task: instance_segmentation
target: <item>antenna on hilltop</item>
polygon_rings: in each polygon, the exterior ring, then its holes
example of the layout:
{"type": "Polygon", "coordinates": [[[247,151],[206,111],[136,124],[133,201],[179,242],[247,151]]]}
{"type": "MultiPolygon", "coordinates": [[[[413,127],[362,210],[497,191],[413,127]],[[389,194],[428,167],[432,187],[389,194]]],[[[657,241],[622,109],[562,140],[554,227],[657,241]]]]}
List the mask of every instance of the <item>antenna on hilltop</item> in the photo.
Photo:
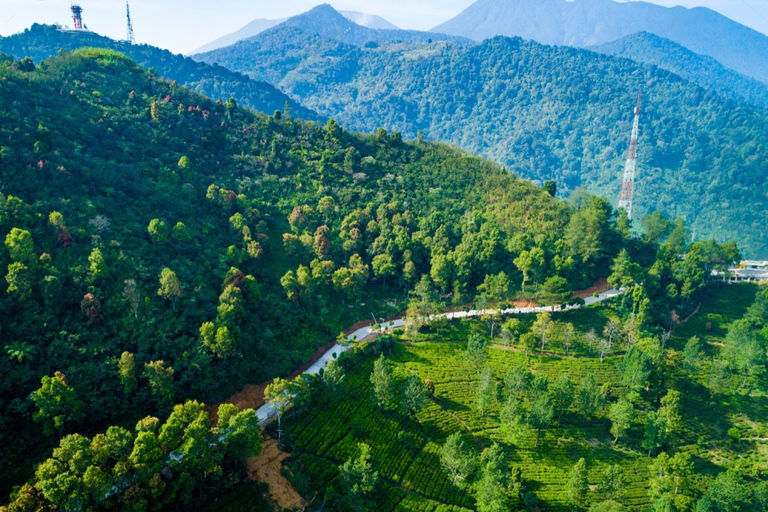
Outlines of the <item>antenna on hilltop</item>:
{"type": "Polygon", "coordinates": [[[619,199],[618,207],[625,210],[629,219],[632,220],[632,211],[634,188],[634,184],[639,128],[639,120],[642,94],[638,94],[637,105],[635,111],[635,115],[628,157],[626,164],[622,188],[619,199]]]}
{"type": "Polygon", "coordinates": [[[126,42],[130,44],[135,44],[135,37],[130,15],[130,11],[129,7],[128,0],[126,0],[127,25],[127,35],[126,42]]]}
{"type": "Polygon", "coordinates": [[[71,10],[73,17],[74,30],[82,30],[83,28],[82,17],[82,13],[83,9],[79,5],[75,4],[71,4],[71,10]]]}

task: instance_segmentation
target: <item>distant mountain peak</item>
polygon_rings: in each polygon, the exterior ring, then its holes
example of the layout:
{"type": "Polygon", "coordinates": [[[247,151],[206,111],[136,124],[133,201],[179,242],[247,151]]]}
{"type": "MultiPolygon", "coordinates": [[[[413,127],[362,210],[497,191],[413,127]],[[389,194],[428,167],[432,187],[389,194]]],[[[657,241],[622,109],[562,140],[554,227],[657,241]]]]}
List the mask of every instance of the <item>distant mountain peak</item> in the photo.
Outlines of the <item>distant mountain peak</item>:
{"type": "Polygon", "coordinates": [[[496,36],[517,36],[544,44],[586,47],[604,44],[643,31],[668,39],[696,53],[710,56],[725,66],[768,84],[768,36],[738,23],[708,8],[667,7],[642,1],[588,0],[478,0],[452,19],[434,28],[435,32],[457,35],[480,41],[496,36]]]}

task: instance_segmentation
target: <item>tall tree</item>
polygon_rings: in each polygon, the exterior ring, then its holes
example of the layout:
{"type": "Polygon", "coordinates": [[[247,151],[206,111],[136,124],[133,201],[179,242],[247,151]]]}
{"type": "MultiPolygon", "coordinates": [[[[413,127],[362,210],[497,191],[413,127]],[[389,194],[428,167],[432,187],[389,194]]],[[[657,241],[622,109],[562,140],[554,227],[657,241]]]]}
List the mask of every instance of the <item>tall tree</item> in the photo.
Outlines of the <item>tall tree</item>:
{"type": "Polygon", "coordinates": [[[440,459],[443,469],[448,473],[452,483],[460,488],[465,487],[471,474],[474,469],[474,463],[472,451],[462,439],[460,433],[456,432],[448,436],[440,451],[440,459]]]}
{"type": "Polygon", "coordinates": [[[168,268],[163,268],[161,272],[159,281],[160,286],[157,292],[157,295],[166,300],[170,301],[173,309],[175,310],[176,302],[182,295],[182,286],[175,272],[168,268]]]}
{"type": "Polygon", "coordinates": [[[346,461],[339,469],[339,478],[344,494],[344,503],[350,510],[362,512],[368,509],[368,499],[373,492],[379,480],[379,474],[375,468],[370,446],[364,443],[359,443],[355,454],[346,461]]]}
{"type": "Polygon", "coordinates": [[[584,458],[580,458],[574,466],[569,470],[568,480],[566,484],[566,491],[568,503],[573,507],[578,508],[583,508],[586,502],[589,486],[587,478],[587,466],[584,458]]]}
{"type": "Polygon", "coordinates": [[[611,422],[610,432],[614,437],[614,443],[618,441],[626,432],[629,428],[634,417],[634,407],[632,403],[625,398],[621,398],[621,399],[609,407],[608,417],[611,422]]]}
{"type": "Polygon", "coordinates": [[[382,354],[375,362],[370,378],[373,387],[374,397],[379,407],[385,409],[389,409],[393,407],[395,398],[392,367],[388,360],[382,354]]]}

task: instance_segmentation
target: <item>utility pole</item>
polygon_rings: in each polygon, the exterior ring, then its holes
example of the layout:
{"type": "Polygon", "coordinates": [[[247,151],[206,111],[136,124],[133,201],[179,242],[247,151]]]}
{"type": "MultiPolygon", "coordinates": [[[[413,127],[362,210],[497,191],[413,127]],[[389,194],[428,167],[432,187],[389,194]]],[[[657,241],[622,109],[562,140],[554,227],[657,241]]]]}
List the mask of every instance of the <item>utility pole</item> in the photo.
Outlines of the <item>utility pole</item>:
{"type": "Polygon", "coordinates": [[[635,109],[635,115],[628,157],[626,162],[622,188],[619,199],[618,207],[625,210],[629,219],[632,220],[632,212],[636,163],[637,149],[639,129],[639,120],[642,94],[638,94],[637,105],[635,109]]]}

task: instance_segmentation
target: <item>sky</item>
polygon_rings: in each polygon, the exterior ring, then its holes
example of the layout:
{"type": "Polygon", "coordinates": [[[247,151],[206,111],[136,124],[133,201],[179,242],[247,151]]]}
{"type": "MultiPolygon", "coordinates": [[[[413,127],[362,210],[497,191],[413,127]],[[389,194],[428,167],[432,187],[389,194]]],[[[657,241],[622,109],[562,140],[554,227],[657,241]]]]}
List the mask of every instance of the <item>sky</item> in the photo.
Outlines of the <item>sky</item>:
{"type": "MultiPolygon", "coordinates": [[[[451,18],[473,3],[475,0],[283,0],[279,3],[272,0],[130,0],[132,18],[137,42],[149,44],[180,53],[188,53],[209,42],[237,30],[252,20],[258,18],[274,19],[287,17],[304,12],[323,2],[331,3],[337,10],[349,10],[379,15],[401,28],[427,30],[451,18]]],[[[0,35],[5,36],[22,31],[35,23],[71,25],[70,0],[0,0],[0,35]]],[[[768,34],[768,0],[646,0],[664,6],[708,7],[758,31],[768,34]]],[[[76,0],[84,8],[83,20],[90,30],[115,39],[122,39],[126,37],[125,0],[76,0]]]]}

